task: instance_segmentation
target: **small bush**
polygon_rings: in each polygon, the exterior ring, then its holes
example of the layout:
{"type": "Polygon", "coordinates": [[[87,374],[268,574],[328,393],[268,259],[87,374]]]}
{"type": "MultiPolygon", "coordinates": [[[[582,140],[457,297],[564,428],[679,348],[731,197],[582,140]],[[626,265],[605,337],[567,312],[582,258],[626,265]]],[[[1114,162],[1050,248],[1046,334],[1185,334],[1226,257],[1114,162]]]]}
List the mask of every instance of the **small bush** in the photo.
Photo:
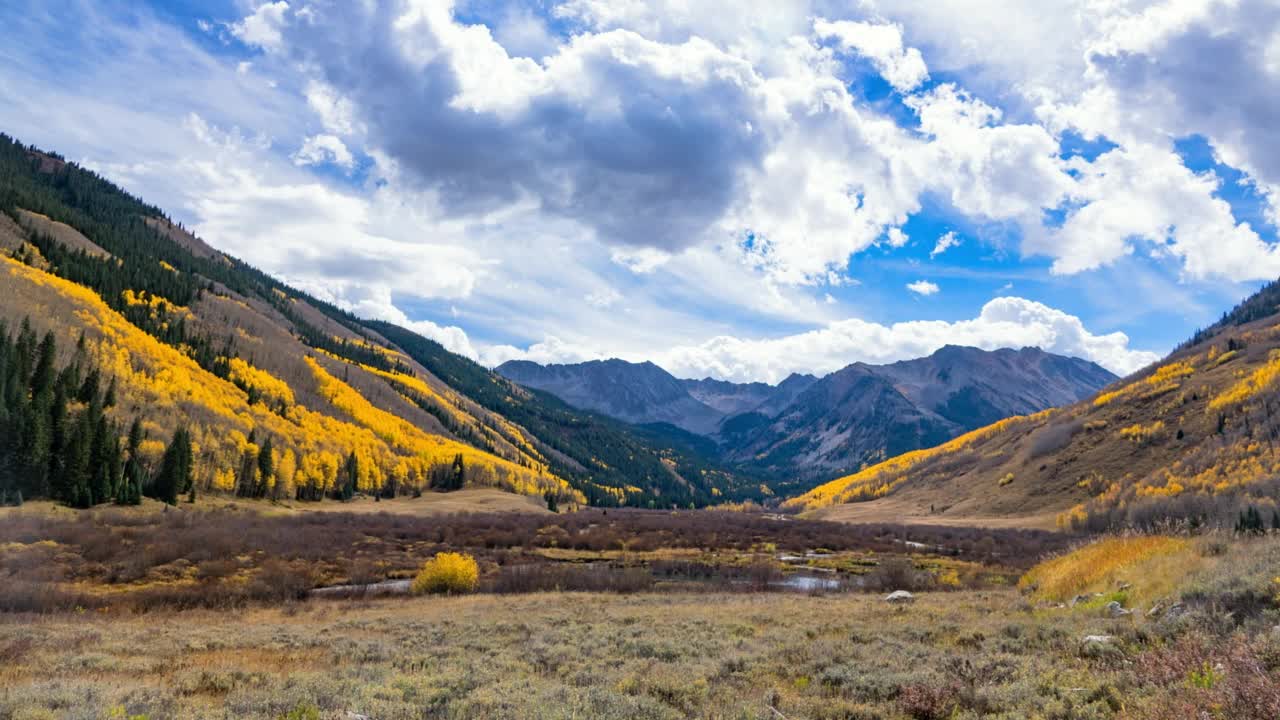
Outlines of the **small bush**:
{"type": "Polygon", "coordinates": [[[414,594],[437,593],[451,594],[472,592],[476,589],[479,574],[477,562],[472,556],[458,553],[439,553],[432,559],[426,562],[412,583],[411,589],[414,594]]]}

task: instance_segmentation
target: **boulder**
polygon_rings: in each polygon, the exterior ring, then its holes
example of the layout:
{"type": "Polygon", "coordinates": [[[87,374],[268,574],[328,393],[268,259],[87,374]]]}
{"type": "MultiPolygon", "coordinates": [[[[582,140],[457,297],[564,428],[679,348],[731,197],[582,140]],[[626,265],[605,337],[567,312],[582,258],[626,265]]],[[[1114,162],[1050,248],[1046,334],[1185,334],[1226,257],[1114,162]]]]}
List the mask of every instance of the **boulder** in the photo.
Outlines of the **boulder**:
{"type": "Polygon", "coordinates": [[[907,604],[915,601],[915,596],[910,592],[903,590],[899,590],[891,593],[885,597],[885,601],[892,604],[907,604]]]}
{"type": "Polygon", "coordinates": [[[1109,645],[1114,641],[1114,637],[1110,635],[1087,635],[1082,638],[1082,644],[1087,645],[1109,645]]]}
{"type": "Polygon", "coordinates": [[[1119,601],[1111,601],[1104,607],[1103,612],[1106,617],[1114,618],[1118,618],[1131,615],[1133,611],[1125,609],[1119,601]]]}

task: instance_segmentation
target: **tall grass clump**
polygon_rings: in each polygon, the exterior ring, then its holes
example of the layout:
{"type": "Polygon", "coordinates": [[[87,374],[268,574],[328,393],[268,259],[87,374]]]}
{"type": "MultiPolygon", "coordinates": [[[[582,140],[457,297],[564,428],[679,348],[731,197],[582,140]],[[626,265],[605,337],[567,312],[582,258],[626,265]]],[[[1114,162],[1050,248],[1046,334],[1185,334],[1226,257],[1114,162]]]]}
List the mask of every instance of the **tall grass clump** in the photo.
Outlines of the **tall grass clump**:
{"type": "Polygon", "coordinates": [[[1169,573],[1183,574],[1191,563],[1180,560],[1191,547],[1191,541],[1184,538],[1152,535],[1110,537],[1091,543],[1071,552],[1043,562],[1031,569],[1019,582],[1019,587],[1045,599],[1067,601],[1081,593],[1109,588],[1121,582],[1142,580],[1148,593],[1164,583],[1169,573]]]}

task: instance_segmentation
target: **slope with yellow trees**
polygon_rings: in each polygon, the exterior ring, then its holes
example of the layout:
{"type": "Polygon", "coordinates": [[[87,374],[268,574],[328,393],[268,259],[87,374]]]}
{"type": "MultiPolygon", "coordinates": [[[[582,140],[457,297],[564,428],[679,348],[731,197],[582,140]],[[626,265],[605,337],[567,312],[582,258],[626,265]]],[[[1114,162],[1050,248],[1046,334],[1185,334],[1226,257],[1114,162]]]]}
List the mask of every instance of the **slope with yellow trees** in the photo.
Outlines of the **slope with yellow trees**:
{"type": "Polygon", "coordinates": [[[72,348],[82,331],[106,377],[117,381],[125,398],[109,411],[121,425],[140,417],[146,438],[137,443],[151,470],[179,429],[189,430],[197,491],[278,497],[318,498],[337,491],[338,479],[356,477],[359,490],[413,494],[427,485],[487,484],[536,495],[557,495],[560,502],[685,507],[753,493],[758,484],[706,463],[688,451],[525,390],[403,328],[371,322],[298,291],[205,243],[163,214],[90,171],[0,134],[0,243],[8,292],[0,316],[18,322],[25,318],[64,337],[60,348],[72,348]],[[39,227],[22,221],[40,217],[39,227]]]}
{"type": "Polygon", "coordinates": [[[321,494],[333,491],[341,465],[354,454],[360,467],[358,490],[373,492],[394,481],[406,488],[423,489],[431,467],[448,465],[461,456],[472,481],[530,494],[554,493],[573,500],[582,500],[564,481],[540,467],[528,468],[421,429],[372,405],[346,383],[324,371],[316,358],[304,357],[315,383],[309,394],[325,401],[308,406],[295,401],[290,386],[239,358],[232,361],[234,376],[249,378],[278,404],[250,403],[248,394],[234,383],[211,374],[186,355],[136,328],[108,306],[91,290],[7,258],[0,258],[0,293],[22,301],[5,303],[0,315],[14,323],[27,316],[39,332],[54,331],[63,346],[73,347],[81,335],[103,375],[117,380],[119,398],[116,412],[127,418],[143,416],[152,435],[149,462],[157,465],[166,429],[185,425],[193,435],[197,486],[205,490],[232,492],[244,479],[245,457],[258,457],[259,443],[269,437],[277,454],[274,477],[252,479],[269,487],[272,494],[293,496],[301,487],[321,494]],[[333,408],[345,413],[349,419],[336,417],[333,408]]]}
{"type": "Polygon", "coordinates": [[[1244,508],[1256,507],[1266,519],[1274,516],[1280,494],[1280,315],[1275,314],[1280,287],[1272,284],[1162,362],[1116,384],[1087,401],[1029,417],[1009,419],[928,450],[905,454],[833,481],[787,502],[790,507],[833,519],[911,519],[941,522],[999,522],[1001,518],[1056,518],[1058,526],[1095,529],[1126,527],[1152,528],[1182,523],[1230,526],[1244,508]]]}

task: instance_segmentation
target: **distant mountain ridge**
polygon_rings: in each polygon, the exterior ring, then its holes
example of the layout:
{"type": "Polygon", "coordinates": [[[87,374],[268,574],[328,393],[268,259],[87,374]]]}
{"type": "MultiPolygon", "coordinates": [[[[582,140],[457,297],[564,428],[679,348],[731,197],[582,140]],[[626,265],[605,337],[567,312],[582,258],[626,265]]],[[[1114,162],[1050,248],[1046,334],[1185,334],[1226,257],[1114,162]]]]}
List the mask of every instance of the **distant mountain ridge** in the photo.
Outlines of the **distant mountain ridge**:
{"type": "Polygon", "coordinates": [[[863,465],[912,450],[935,445],[967,431],[1010,417],[1076,402],[1119,378],[1093,362],[1051,354],[1036,348],[985,350],[970,347],[946,346],[927,357],[878,366],[858,362],[829,375],[809,387],[769,422],[754,429],[726,454],[729,459],[775,471],[800,470],[814,474],[849,471],[863,465]]]}
{"type": "Polygon", "coordinates": [[[989,351],[948,345],[927,357],[879,366],[857,362],[823,378],[795,374],[775,386],[762,383],[736,383],[715,379],[679,380],[652,363],[632,363],[616,359],[574,364],[544,366],[528,361],[509,361],[495,370],[516,383],[555,394],[569,404],[636,424],[666,423],[716,440],[726,461],[777,476],[816,478],[850,470],[904,452],[938,444],[969,430],[1012,416],[1073,403],[1118,379],[1096,363],[1028,348],[989,351]]]}
{"type": "Polygon", "coordinates": [[[554,394],[569,404],[582,409],[598,412],[633,424],[668,423],[697,434],[709,435],[714,433],[724,413],[694,398],[682,382],[651,362],[631,363],[616,358],[573,364],[540,365],[529,361],[510,361],[496,368],[498,373],[517,383],[554,394]]]}

